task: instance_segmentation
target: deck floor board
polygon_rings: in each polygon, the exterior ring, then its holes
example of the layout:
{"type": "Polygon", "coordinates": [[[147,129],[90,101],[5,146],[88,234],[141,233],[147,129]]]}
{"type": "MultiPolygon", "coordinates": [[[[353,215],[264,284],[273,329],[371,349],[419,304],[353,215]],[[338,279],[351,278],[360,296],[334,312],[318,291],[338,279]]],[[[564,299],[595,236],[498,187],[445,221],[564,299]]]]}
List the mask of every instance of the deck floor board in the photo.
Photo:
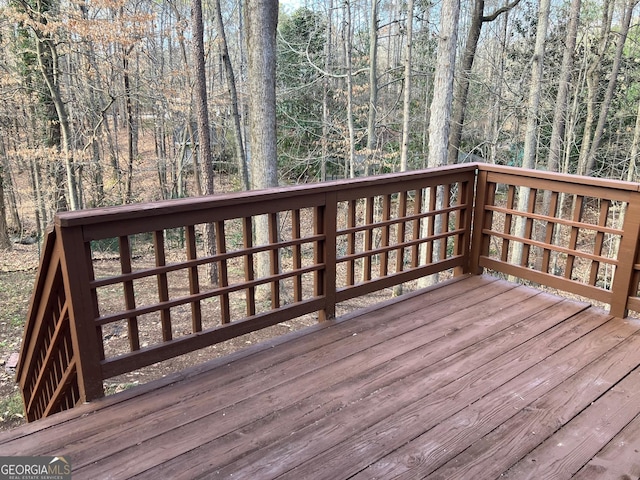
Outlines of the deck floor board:
{"type": "Polygon", "coordinates": [[[72,462],[74,479],[119,478],[373,479],[402,478],[606,478],[637,478],[640,466],[637,456],[640,420],[640,320],[619,319],[584,304],[486,276],[471,276],[283,337],[153,383],[51,417],[0,435],[1,455],[66,455],[72,462]]]}

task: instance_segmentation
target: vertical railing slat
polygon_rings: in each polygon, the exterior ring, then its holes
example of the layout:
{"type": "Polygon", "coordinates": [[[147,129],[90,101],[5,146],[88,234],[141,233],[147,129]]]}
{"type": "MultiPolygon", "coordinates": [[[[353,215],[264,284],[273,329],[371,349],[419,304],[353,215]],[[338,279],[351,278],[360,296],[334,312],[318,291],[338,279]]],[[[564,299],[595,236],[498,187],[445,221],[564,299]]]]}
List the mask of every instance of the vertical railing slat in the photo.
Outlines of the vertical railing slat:
{"type": "MultiPolygon", "coordinates": [[[[216,251],[221,255],[227,253],[225,226],[224,221],[220,220],[215,223],[216,239],[216,251]]],[[[220,297],[221,324],[226,324],[230,323],[230,301],[228,293],[223,293],[220,297]]],[[[218,266],[219,286],[223,288],[229,286],[228,273],[228,264],[226,259],[218,261],[218,266]]]]}
{"type": "MultiPolygon", "coordinates": [[[[269,242],[271,247],[269,251],[270,265],[270,275],[274,276],[280,273],[280,260],[279,249],[277,245],[279,241],[278,217],[277,213],[272,213],[268,215],[268,232],[269,242]]],[[[271,305],[272,309],[280,308],[281,303],[280,298],[280,282],[276,280],[271,282],[271,305]]]]}
{"type": "MultiPolygon", "coordinates": [[[[166,265],[166,259],[164,241],[164,233],[161,229],[153,232],[153,240],[155,261],[156,267],[162,267],[166,265]]],[[[162,328],[162,335],[163,341],[168,341],[173,338],[172,331],[171,313],[169,308],[165,308],[160,311],[161,324],[162,328]]],[[[162,272],[156,276],[157,278],[158,296],[160,302],[167,302],[169,299],[168,278],[166,273],[162,272]]]]}
{"type": "MultiPolygon", "coordinates": [[[[131,273],[132,271],[130,242],[128,236],[121,236],[119,239],[119,246],[121,270],[123,274],[131,273]]],[[[131,351],[135,351],[140,349],[140,345],[138,324],[136,316],[131,316],[127,319],[128,337],[131,351]]],[[[127,280],[123,282],[125,304],[126,310],[135,310],[136,306],[134,287],[132,280],[127,280]]]]}
{"type": "MultiPolygon", "coordinates": [[[[253,234],[252,217],[243,217],[243,245],[245,249],[250,249],[253,245],[253,234]]],[[[256,309],[255,290],[255,286],[251,286],[246,289],[246,312],[247,316],[255,315],[256,309]]],[[[245,281],[250,282],[254,280],[255,276],[253,260],[254,255],[250,253],[245,255],[244,254],[245,281]]]]}
{"type": "MultiPolygon", "coordinates": [[[[300,240],[301,236],[301,217],[299,208],[292,211],[292,240],[300,240]]],[[[294,302],[301,302],[303,297],[302,286],[302,275],[296,275],[293,280],[293,292],[294,302]]],[[[295,243],[292,250],[293,256],[293,267],[296,271],[302,268],[302,251],[300,243],[295,243]]]]}
{"type": "MultiPolygon", "coordinates": [[[[189,225],[186,229],[186,244],[187,260],[197,260],[196,238],[195,225],[189,225]]],[[[194,333],[202,331],[202,316],[201,305],[199,301],[191,302],[192,324],[192,330],[194,333]]],[[[188,270],[189,286],[190,294],[195,295],[200,292],[199,277],[197,266],[191,266],[188,270]]]]}

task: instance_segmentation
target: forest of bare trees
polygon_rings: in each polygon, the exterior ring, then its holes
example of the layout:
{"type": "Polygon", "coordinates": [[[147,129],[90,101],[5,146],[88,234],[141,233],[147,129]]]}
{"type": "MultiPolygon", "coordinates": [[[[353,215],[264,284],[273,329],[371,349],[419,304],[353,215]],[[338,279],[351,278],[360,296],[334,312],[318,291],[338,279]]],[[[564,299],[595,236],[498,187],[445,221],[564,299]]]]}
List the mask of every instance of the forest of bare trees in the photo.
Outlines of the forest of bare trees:
{"type": "Polygon", "coordinates": [[[102,0],[71,2],[64,0],[6,0],[2,3],[0,37],[3,53],[0,72],[0,245],[7,245],[9,237],[40,236],[57,211],[206,194],[222,189],[235,190],[397,171],[474,160],[637,181],[636,160],[640,138],[640,51],[636,0],[407,0],[308,0],[293,4],[271,0],[159,0],[102,0]]]}

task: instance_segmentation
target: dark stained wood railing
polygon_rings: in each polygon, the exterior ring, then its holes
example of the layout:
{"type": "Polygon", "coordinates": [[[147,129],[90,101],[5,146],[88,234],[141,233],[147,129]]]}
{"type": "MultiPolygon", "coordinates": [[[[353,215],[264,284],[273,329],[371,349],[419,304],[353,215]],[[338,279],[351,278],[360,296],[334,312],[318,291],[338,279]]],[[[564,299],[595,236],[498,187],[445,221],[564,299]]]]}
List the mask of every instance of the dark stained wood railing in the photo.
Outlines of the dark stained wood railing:
{"type": "Polygon", "coordinates": [[[315,314],[322,320],[335,317],[336,304],[385,288],[404,284],[438,272],[462,273],[468,270],[476,166],[468,166],[269,190],[64,213],[58,214],[50,241],[53,255],[43,257],[40,275],[54,268],[63,297],[53,302],[47,300],[51,287],[38,288],[31,303],[29,324],[38,324],[36,317],[67,326],[71,345],[64,343],[73,374],[56,375],[74,394],[72,403],[59,400],[55,381],[45,388],[31,388],[35,372],[31,365],[42,360],[46,376],[47,365],[60,363],[32,327],[27,327],[19,376],[29,420],[103,396],[103,383],[106,379],[307,314],[315,314]],[[259,243],[254,231],[258,222],[264,222],[269,238],[259,243]],[[268,259],[269,271],[259,273],[257,258],[263,254],[268,259]],[[206,251],[209,231],[215,235],[216,253],[206,251]],[[217,267],[217,282],[209,281],[210,268],[217,267]],[[127,348],[113,346],[124,336],[127,348]],[[185,327],[185,314],[191,319],[185,327]]]}
{"type": "Polygon", "coordinates": [[[28,422],[75,406],[81,399],[78,388],[77,367],[77,349],[73,348],[72,334],[73,325],[70,321],[68,294],[65,288],[63,266],[63,253],[57,240],[55,230],[49,230],[45,238],[41,262],[32,296],[31,305],[25,327],[18,370],[18,379],[22,392],[28,422]]]}
{"type": "Polygon", "coordinates": [[[633,183],[486,165],[479,165],[472,261],[472,271],[478,272],[485,268],[610,305],[611,314],[621,317],[626,316],[629,309],[638,310],[640,306],[638,295],[639,268],[637,258],[640,211],[640,185],[633,183]],[[518,196],[523,194],[528,193],[525,204],[518,210],[518,196]]]}
{"type": "Polygon", "coordinates": [[[308,314],[315,314],[321,320],[335,317],[337,304],[381,289],[404,286],[434,274],[480,273],[487,269],[607,303],[616,316],[625,316],[628,309],[639,310],[640,254],[637,247],[640,230],[640,195],[637,184],[602,180],[478,164],[469,164],[430,170],[319,184],[64,213],[57,215],[54,230],[48,235],[29,314],[18,373],[29,421],[104,396],[103,383],[108,378],[308,314]],[[260,222],[267,233],[265,241],[258,241],[254,231],[260,222]],[[269,271],[258,271],[259,256],[267,258],[269,271]],[[208,253],[205,239],[215,237],[216,250],[208,253]],[[518,197],[528,199],[518,210],[518,197]],[[210,281],[213,267],[218,280],[210,281]]]}

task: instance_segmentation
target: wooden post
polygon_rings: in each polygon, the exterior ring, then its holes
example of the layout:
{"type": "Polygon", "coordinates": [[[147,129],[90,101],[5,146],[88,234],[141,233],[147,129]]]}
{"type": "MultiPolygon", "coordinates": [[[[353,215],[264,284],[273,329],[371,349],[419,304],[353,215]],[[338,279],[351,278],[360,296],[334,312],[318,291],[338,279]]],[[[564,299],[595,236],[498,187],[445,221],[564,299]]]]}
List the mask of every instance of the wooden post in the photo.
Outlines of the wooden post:
{"type": "Polygon", "coordinates": [[[634,264],[638,251],[638,240],[640,233],[640,192],[634,192],[630,194],[630,200],[625,212],[622,237],[618,251],[618,261],[612,286],[612,296],[610,306],[610,313],[615,316],[623,318],[627,316],[628,310],[628,297],[635,285],[632,285],[634,277],[634,264]]]}
{"type": "Polygon", "coordinates": [[[316,272],[315,283],[315,296],[324,296],[324,309],[319,312],[319,320],[322,321],[335,318],[336,296],[336,263],[337,197],[335,192],[328,192],[325,197],[325,205],[317,207],[315,211],[314,233],[324,235],[324,240],[317,242],[315,250],[315,264],[324,264],[322,270],[316,272]]]}
{"type": "Polygon", "coordinates": [[[485,214],[485,207],[486,203],[494,203],[495,195],[495,184],[491,189],[488,183],[488,172],[482,170],[477,172],[476,183],[476,192],[474,209],[473,228],[471,235],[471,250],[469,262],[470,267],[469,269],[470,273],[478,275],[483,273],[480,264],[480,257],[489,253],[489,245],[488,238],[485,238],[482,232],[483,228],[491,226],[492,217],[491,212],[485,214]]]}
{"type": "Polygon", "coordinates": [[[101,329],[94,323],[98,315],[95,294],[91,290],[89,285],[93,279],[93,271],[90,247],[83,239],[82,227],[61,227],[56,224],[56,231],[62,247],[62,272],[65,290],[69,305],[69,313],[72,345],[78,360],[77,365],[78,384],[81,401],[88,402],[104,396],[103,382],[101,364],[101,352],[103,351],[101,329]]]}

